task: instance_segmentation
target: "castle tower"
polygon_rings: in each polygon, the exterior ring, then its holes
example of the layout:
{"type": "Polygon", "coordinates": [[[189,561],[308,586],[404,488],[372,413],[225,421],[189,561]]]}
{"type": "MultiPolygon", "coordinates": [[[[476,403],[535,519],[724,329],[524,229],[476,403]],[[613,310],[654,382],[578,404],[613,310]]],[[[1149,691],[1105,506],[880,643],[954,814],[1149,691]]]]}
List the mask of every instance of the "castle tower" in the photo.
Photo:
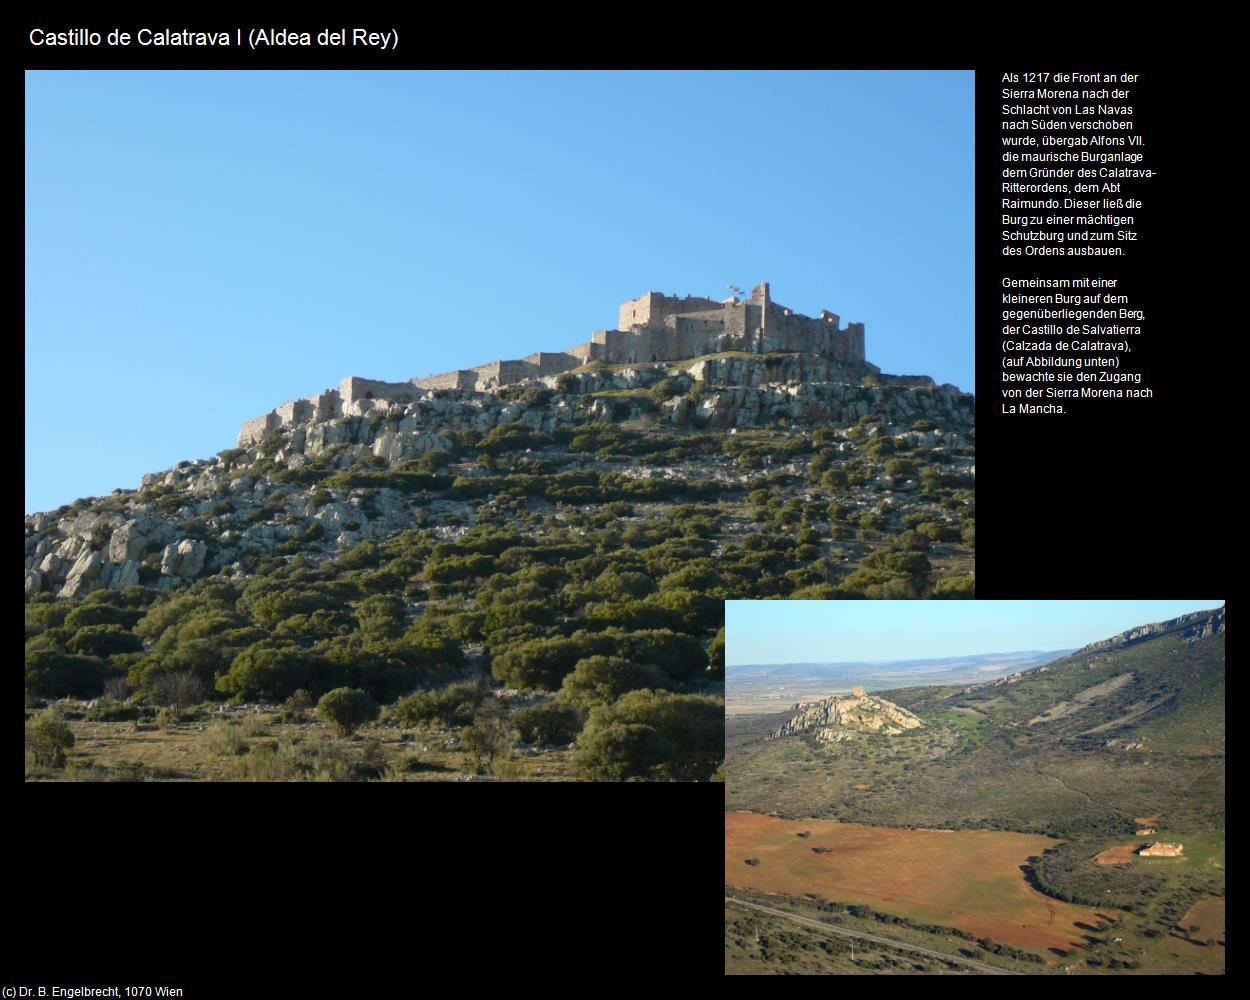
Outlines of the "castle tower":
{"type": "Polygon", "coordinates": [[[851,690],[852,697],[858,697],[860,698],[865,697],[865,689],[861,686],[853,686],[851,690]]]}

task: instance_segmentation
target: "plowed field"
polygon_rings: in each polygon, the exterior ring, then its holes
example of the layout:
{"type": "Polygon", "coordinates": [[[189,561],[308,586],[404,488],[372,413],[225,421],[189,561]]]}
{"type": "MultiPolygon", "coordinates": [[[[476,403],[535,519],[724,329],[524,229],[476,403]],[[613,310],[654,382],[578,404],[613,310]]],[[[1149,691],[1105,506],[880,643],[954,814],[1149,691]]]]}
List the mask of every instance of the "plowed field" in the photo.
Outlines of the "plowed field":
{"type": "Polygon", "coordinates": [[[1097,925],[1097,910],[1049,899],[1029,886],[1020,868],[1028,859],[1056,843],[1050,838],[1009,832],[908,830],[813,820],[784,820],[752,813],[726,812],[726,882],[730,885],[796,896],[813,893],[831,901],[863,904],[878,910],[968,931],[976,936],[1043,952],[1080,946],[1085,932],[1075,924],[1097,925]],[[808,838],[795,835],[809,830],[808,838]]]}

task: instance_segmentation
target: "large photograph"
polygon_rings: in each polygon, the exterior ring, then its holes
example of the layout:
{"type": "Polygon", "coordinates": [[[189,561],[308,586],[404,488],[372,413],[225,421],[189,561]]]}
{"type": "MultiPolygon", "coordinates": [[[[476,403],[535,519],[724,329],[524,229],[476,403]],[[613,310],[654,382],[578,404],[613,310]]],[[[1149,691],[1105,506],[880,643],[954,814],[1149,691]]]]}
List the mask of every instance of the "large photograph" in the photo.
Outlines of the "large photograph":
{"type": "Polygon", "coordinates": [[[975,594],[971,72],[737,72],[29,72],[26,77],[25,773],[28,780],[723,781],[725,601],[966,598],[975,594]]]}

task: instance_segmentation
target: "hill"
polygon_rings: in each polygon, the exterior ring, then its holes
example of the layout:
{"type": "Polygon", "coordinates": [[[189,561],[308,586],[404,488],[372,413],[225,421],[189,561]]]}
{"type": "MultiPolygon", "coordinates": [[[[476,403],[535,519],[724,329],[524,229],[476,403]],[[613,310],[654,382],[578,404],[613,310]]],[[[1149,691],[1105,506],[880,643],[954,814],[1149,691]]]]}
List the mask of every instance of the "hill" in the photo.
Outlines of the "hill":
{"type": "MultiPolygon", "coordinates": [[[[107,699],[87,712],[119,712],[152,724],[161,706],[179,712],[172,724],[190,726],[223,701],[254,704],[272,720],[285,700],[316,699],[337,686],[362,689],[388,710],[385,727],[361,730],[382,743],[382,763],[407,776],[431,756],[395,733],[433,725],[440,745],[459,746],[458,761],[437,761],[448,777],[482,767],[462,746],[485,704],[503,720],[491,725],[559,763],[554,770],[594,778],[707,779],[723,757],[722,600],[766,596],[969,596],[972,578],[972,398],[926,380],[874,375],[852,384],[844,368],[816,354],[727,352],[716,356],[645,364],[596,364],[484,390],[407,387],[403,399],[353,398],[349,412],[282,407],[284,423],[217,455],[144,477],[141,486],[26,518],[26,685],[30,712],[59,699],[107,699]],[[485,700],[448,684],[489,687],[485,700]]],[[[69,761],[113,768],[79,745],[69,761]]]]}
{"type": "Polygon", "coordinates": [[[836,696],[805,705],[796,704],[792,710],[795,715],[770,735],[769,739],[779,739],[806,732],[813,732],[817,740],[822,742],[839,741],[848,738],[852,732],[868,732],[886,735],[896,735],[906,730],[920,727],[924,724],[917,716],[887,700],[863,694],[858,688],[849,696],[836,696]]]}
{"type": "Polygon", "coordinates": [[[855,822],[1012,830],[1055,834],[1133,833],[1135,817],[1153,816],[1164,809],[1179,822],[1223,825],[1224,612],[1223,608],[1116,636],[1039,667],[976,685],[903,688],[876,693],[919,716],[927,724],[886,742],[855,740],[818,748],[806,740],[767,743],[765,737],[788,719],[787,713],[732,718],[727,731],[728,806],[797,817],[826,817],[855,822]]]}

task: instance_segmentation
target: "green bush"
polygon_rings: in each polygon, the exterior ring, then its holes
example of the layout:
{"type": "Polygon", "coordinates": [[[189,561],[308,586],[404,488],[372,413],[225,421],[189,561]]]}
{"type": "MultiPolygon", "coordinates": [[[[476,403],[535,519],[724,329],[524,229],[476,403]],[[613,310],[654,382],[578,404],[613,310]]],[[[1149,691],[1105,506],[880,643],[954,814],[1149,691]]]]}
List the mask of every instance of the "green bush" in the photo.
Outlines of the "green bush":
{"type": "Polygon", "coordinates": [[[66,756],[65,751],[75,745],[75,738],[68,724],[56,709],[48,709],[38,714],[31,722],[26,735],[27,747],[38,765],[50,767],[59,767],[64,764],[66,756]]]}
{"type": "Polygon", "coordinates": [[[96,657],[107,657],[116,654],[135,652],[142,650],[144,644],[140,638],[121,626],[112,624],[83,626],[66,644],[68,652],[96,657]]]}
{"type": "Polygon", "coordinates": [[[572,672],[565,676],[562,683],[561,698],[571,704],[587,709],[596,704],[610,704],[629,691],[645,688],[664,688],[669,686],[663,672],[655,666],[637,664],[619,657],[598,655],[579,660],[572,672]]]}
{"type": "Polygon", "coordinates": [[[514,713],[513,720],[524,742],[534,744],[567,744],[575,738],[582,728],[584,717],[576,707],[557,700],[553,700],[522,709],[514,713]]]}
{"type": "Polygon", "coordinates": [[[33,693],[51,698],[71,697],[76,698],[90,698],[98,696],[102,692],[105,681],[113,673],[107,661],[91,656],[66,654],[54,649],[28,650],[25,655],[25,686],[33,693]]]}
{"type": "Polygon", "coordinates": [[[973,599],[975,595],[975,579],[971,576],[945,577],[938,581],[933,590],[933,597],[940,598],[973,599]]]}
{"type": "Polygon", "coordinates": [[[674,756],[674,746],[649,725],[609,722],[587,727],[577,741],[574,756],[576,766],[583,775],[594,780],[617,781],[648,778],[674,756]]]}
{"type": "Polygon", "coordinates": [[[302,688],[314,693],[326,691],[343,672],[323,657],[296,646],[275,646],[262,643],[249,647],[234,657],[227,672],[216,680],[217,691],[235,696],[236,700],[262,699],[280,701],[302,688]]]}
{"type": "Polygon", "coordinates": [[[585,776],[604,780],[639,778],[667,780],[710,780],[724,759],[724,699],[643,689],[625,694],[615,704],[594,709],[576,745],[575,764],[585,776]]]}
{"type": "Polygon", "coordinates": [[[379,706],[369,694],[362,690],[343,687],[328,692],[318,701],[317,714],[322,720],[337,727],[340,735],[350,736],[358,726],[378,718],[380,711],[379,706]]]}
{"type": "Polygon", "coordinates": [[[483,685],[470,683],[456,683],[443,688],[416,692],[398,701],[391,711],[391,715],[401,727],[409,729],[437,722],[444,726],[458,726],[471,722],[485,698],[486,689],[483,685]]]}

